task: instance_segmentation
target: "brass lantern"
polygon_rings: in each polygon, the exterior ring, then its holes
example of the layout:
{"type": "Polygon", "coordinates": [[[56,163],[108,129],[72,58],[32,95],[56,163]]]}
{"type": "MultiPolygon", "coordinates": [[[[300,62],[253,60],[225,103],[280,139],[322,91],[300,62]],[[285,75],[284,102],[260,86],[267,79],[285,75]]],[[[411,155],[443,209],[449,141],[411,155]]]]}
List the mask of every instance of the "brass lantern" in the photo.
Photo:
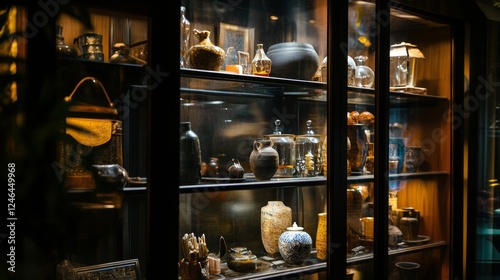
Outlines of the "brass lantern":
{"type": "Polygon", "coordinates": [[[401,42],[401,43],[392,45],[390,52],[390,70],[391,74],[390,87],[401,88],[415,87],[417,79],[416,75],[417,63],[419,59],[425,59],[424,55],[417,47],[417,46],[409,43],[401,42]]]}

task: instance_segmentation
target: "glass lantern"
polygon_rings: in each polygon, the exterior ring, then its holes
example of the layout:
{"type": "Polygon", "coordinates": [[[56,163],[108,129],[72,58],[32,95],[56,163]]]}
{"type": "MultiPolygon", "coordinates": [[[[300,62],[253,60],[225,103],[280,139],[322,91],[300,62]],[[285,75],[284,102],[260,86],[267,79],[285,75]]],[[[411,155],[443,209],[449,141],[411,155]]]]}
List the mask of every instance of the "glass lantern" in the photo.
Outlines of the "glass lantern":
{"type": "Polygon", "coordinates": [[[418,46],[408,43],[403,42],[391,46],[390,55],[390,70],[391,74],[390,85],[391,87],[400,88],[416,87],[416,83],[417,79],[416,75],[417,63],[419,59],[425,59],[424,54],[416,47],[418,46]]]}

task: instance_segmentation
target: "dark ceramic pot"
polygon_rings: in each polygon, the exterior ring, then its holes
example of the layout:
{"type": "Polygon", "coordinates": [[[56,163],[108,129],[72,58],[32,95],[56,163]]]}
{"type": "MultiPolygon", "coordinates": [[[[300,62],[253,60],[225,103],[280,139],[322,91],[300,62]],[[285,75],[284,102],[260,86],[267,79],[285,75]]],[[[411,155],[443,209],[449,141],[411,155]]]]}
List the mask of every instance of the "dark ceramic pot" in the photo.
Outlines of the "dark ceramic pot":
{"type": "Polygon", "coordinates": [[[319,67],[319,58],[317,53],[312,45],[307,43],[291,42],[286,42],[275,44],[270,46],[267,52],[267,56],[272,60],[272,69],[270,75],[272,77],[288,78],[292,79],[311,80],[319,67]]]}
{"type": "Polygon", "coordinates": [[[261,181],[270,180],[275,174],[278,169],[279,163],[279,155],[277,151],[273,148],[271,140],[255,139],[253,146],[253,150],[251,153],[249,161],[251,169],[254,174],[257,181],[261,181]]]}

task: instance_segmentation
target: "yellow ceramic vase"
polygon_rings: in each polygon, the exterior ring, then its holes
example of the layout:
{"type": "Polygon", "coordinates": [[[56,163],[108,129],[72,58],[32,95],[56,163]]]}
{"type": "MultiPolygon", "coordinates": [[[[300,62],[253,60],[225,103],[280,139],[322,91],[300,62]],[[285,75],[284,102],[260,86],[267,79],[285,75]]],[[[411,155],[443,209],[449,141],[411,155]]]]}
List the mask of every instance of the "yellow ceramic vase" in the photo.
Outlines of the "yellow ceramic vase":
{"type": "Polygon", "coordinates": [[[318,216],[318,224],[316,236],[316,242],[317,258],[320,260],[327,260],[327,213],[319,213],[318,216]]]}

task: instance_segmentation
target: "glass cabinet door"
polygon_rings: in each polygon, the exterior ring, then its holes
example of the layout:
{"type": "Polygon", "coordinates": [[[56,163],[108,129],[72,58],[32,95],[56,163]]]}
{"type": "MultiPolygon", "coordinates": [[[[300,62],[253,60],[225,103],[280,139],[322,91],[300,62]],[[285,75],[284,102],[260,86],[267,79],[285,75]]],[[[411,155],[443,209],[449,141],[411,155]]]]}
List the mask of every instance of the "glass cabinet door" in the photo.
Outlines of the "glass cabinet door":
{"type": "MultiPolygon", "coordinates": [[[[131,1],[128,6],[109,6],[81,1],[41,3],[26,1],[9,1],[0,9],[1,43],[0,51],[2,74],[2,125],[4,129],[2,159],[11,162],[11,183],[17,174],[17,186],[11,185],[10,204],[17,205],[22,222],[18,223],[15,240],[10,241],[10,268],[0,273],[2,279],[76,279],[77,269],[80,277],[98,277],[99,271],[113,271],[111,263],[124,269],[120,274],[141,279],[146,270],[146,214],[147,139],[146,135],[147,119],[148,91],[144,82],[145,68],[148,61],[147,44],[149,37],[149,16],[140,8],[148,5],[131,1]]],[[[7,235],[1,230],[1,244],[7,235]]]]}
{"type": "Polygon", "coordinates": [[[348,94],[347,135],[351,145],[346,154],[350,164],[348,171],[347,230],[347,256],[348,272],[365,279],[372,279],[375,271],[387,273],[389,278],[404,278],[406,273],[416,274],[420,278],[441,279],[450,275],[452,236],[451,227],[453,216],[450,200],[453,192],[454,168],[461,168],[451,163],[456,159],[452,149],[457,128],[452,126],[455,89],[453,74],[456,66],[453,55],[456,51],[452,21],[434,17],[428,14],[408,10],[401,6],[393,5],[390,10],[376,9],[377,3],[356,1],[349,4],[348,65],[348,94]],[[389,31],[381,24],[377,24],[377,14],[390,13],[390,31],[387,42],[382,41],[389,31]],[[350,198],[354,193],[360,200],[350,198]],[[386,265],[386,269],[380,268],[379,264],[386,265]],[[385,47],[376,47],[377,42],[385,47]]]}
{"type": "MultiPolygon", "coordinates": [[[[180,95],[180,121],[183,126],[189,125],[199,144],[198,158],[202,167],[184,180],[185,171],[181,169],[179,189],[179,278],[189,279],[189,270],[199,261],[210,265],[204,269],[214,279],[270,279],[293,275],[312,277],[325,276],[326,260],[326,233],[323,234],[323,255],[317,256],[319,220],[327,210],[326,166],[328,161],[323,151],[328,126],[327,113],[327,85],[325,73],[320,72],[327,53],[326,33],[327,1],[242,1],[225,4],[215,1],[182,0],[181,14],[180,95]],[[304,237],[299,248],[287,252],[291,243],[284,243],[286,234],[304,237]],[[266,57],[271,61],[270,72],[265,76],[259,68],[266,57]],[[198,248],[190,247],[188,243],[202,237],[203,245],[198,248]],[[210,56],[217,56],[224,53],[222,60],[209,63],[210,56]],[[234,173],[230,170],[236,163],[241,169],[241,173],[234,173]]],[[[188,150],[184,150],[188,134],[181,130],[181,168],[187,160],[188,150]]]]}
{"type": "MultiPolygon", "coordinates": [[[[462,28],[460,22],[390,1],[329,1],[325,0],[229,1],[186,0],[164,3],[170,8],[157,10],[155,4],[129,1],[113,8],[114,3],[88,7],[86,23],[65,14],[54,20],[54,45],[67,56],[44,58],[48,70],[56,60],[54,75],[30,59],[47,40],[42,32],[27,42],[21,42],[21,58],[30,58],[25,69],[41,71],[40,76],[29,75],[30,87],[43,87],[47,79],[54,85],[50,94],[41,91],[35,93],[62,102],[81,80],[100,80],[109,94],[107,101],[118,107],[118,118],[123,124],[123,166],[128,173],[125,187],[111,190],[96,184],[61,186],[63,205],[74,211],[60,224],[64,233],[53,272],[73,266],[89,266],[128,259],[139,259],[144,277],[164,273],[182,279],[371,279],[377,276],[389,279],[406,278],[406,273],[429,279],[453,278],[462,256],[462,191],[461,120],[458,111],[462,103],[462,28]],[[90,53],[85,36],[102,37],[101,50],[90,53]],[[179,142],[168,139],[179,124],[179,142]],[[170,239],[172,223],[176,225],[177,239],[170,239]],[[179,55],[173,55],[172,46],[179,47],[179,55]]],[[[31,18],[41,19],[39,7],[34,4],[19,10],[18,26],[27,27],[31,18]]],[[[27,121],[38,124],[38,107],[31,103],[27,121]]],[[[35,233],[27,233],[27,240],[41,240],[35,233]]],[[[40,178],[56,178],[44,172],[40,178]]],[[[24,96],[28,87],[18,87],[24,96]]]]}
{"type": "Polygon", "coordinates": [[[378,2],[354,1],[345,3],[286,1],[269,3],[241,2],[231,5],[192,0],[182,2],[181,14],[180,97],[180,122],[189,124],[199,141],[200,178],[193,182],[179,185],[179,243],[180,277],[184,279],[190,258],[189,241],[200,240],[209,248],[211,262],[221,266],[212,274],[236,279],[275,278],[290,274],[323,278],[331,275],[368,280],[379,274],[395,279],[410,268],[422,278],[440,279],[451,275],[452,219],[452,198],[455,173],[453,143],[458,129],[453,126],[452,106],[456,97],[455,67],[461,67],[454,57],[457,53],[454,21],[395,4],[385,11],[378,2]],[[278,247],[272,250],[266,242],[267,210],[275,203],[283,204],[292,213],[281,220],[296,224],[311,237],[312,249],[306,260],[290,264],[285,253],[279,250],[280,237],[294,228],[282,228],[275,237],[278,247]],[[280,54],[291,60],[292,55],[287,55],[290,42],[311,44],[316,54],[316,71],[305,78],[291,70],[306,71],[305,66],[290,66],[284,71],[280,54]],[[257,147],[262,147],[269,140],[278,154],[277,172],[265,180],[257,177],[251,158],[257,147]],[[224,51],[225,59],[213,68],[201,66],[195,55],[200,46],[209,41],[200,35],[208,36],[213,53],[224,51]],[[261,61],[261,50],[272,61],[270,75],[263,77],[249,70],[254,59],[261,61]],[[327,214],[327,249],[319,247],[319,229],[323,213],[327,214]],[[227,170],[237,161],[244,171],[242,177],[230,177],[227,170]],[[236,266],[238,256],[250,262],[248,270],[236,266]],[[303,150],[317,140],[322,150],[303,150]],[[379,16],[383,13],[390,15],[389,22],[381,25],[379,16]],[[340,31],[336,24],[344,20],[348,29],[340,31]]]}
{"type": "Polygon", "coordinates": [[[498,18],[491,13],[494,3],[478,3],[473,4],[471,11],[480,20],[472,23],[471,30],[481,30],[481,32],[472,32],[470,38],[471,54],[468,58],[471,62],[471,70],[466,77],[466,96],[478,104],[469,110],[471,118],[467,119],[471,131],[476,133],[468,133],[465,148],[468,158],[467,170],[468,174],[468,183],[467,194],[470,199],[468,200],[467,219],[468,224],[467,233],[468,238],[467,249],[471,253],[467,262],[467,278],[486,279],[494,279],[499,277],[500,273],[498,266],[500,260],[499,231],[500,196],[498,180],[499,176],[499,158],[500,116],[498,80],[499,75],[498,64],[498,40],[496,34],[499,28],[498,18]],[[474,60],[481,63],[473,64],[474,60]]]}

